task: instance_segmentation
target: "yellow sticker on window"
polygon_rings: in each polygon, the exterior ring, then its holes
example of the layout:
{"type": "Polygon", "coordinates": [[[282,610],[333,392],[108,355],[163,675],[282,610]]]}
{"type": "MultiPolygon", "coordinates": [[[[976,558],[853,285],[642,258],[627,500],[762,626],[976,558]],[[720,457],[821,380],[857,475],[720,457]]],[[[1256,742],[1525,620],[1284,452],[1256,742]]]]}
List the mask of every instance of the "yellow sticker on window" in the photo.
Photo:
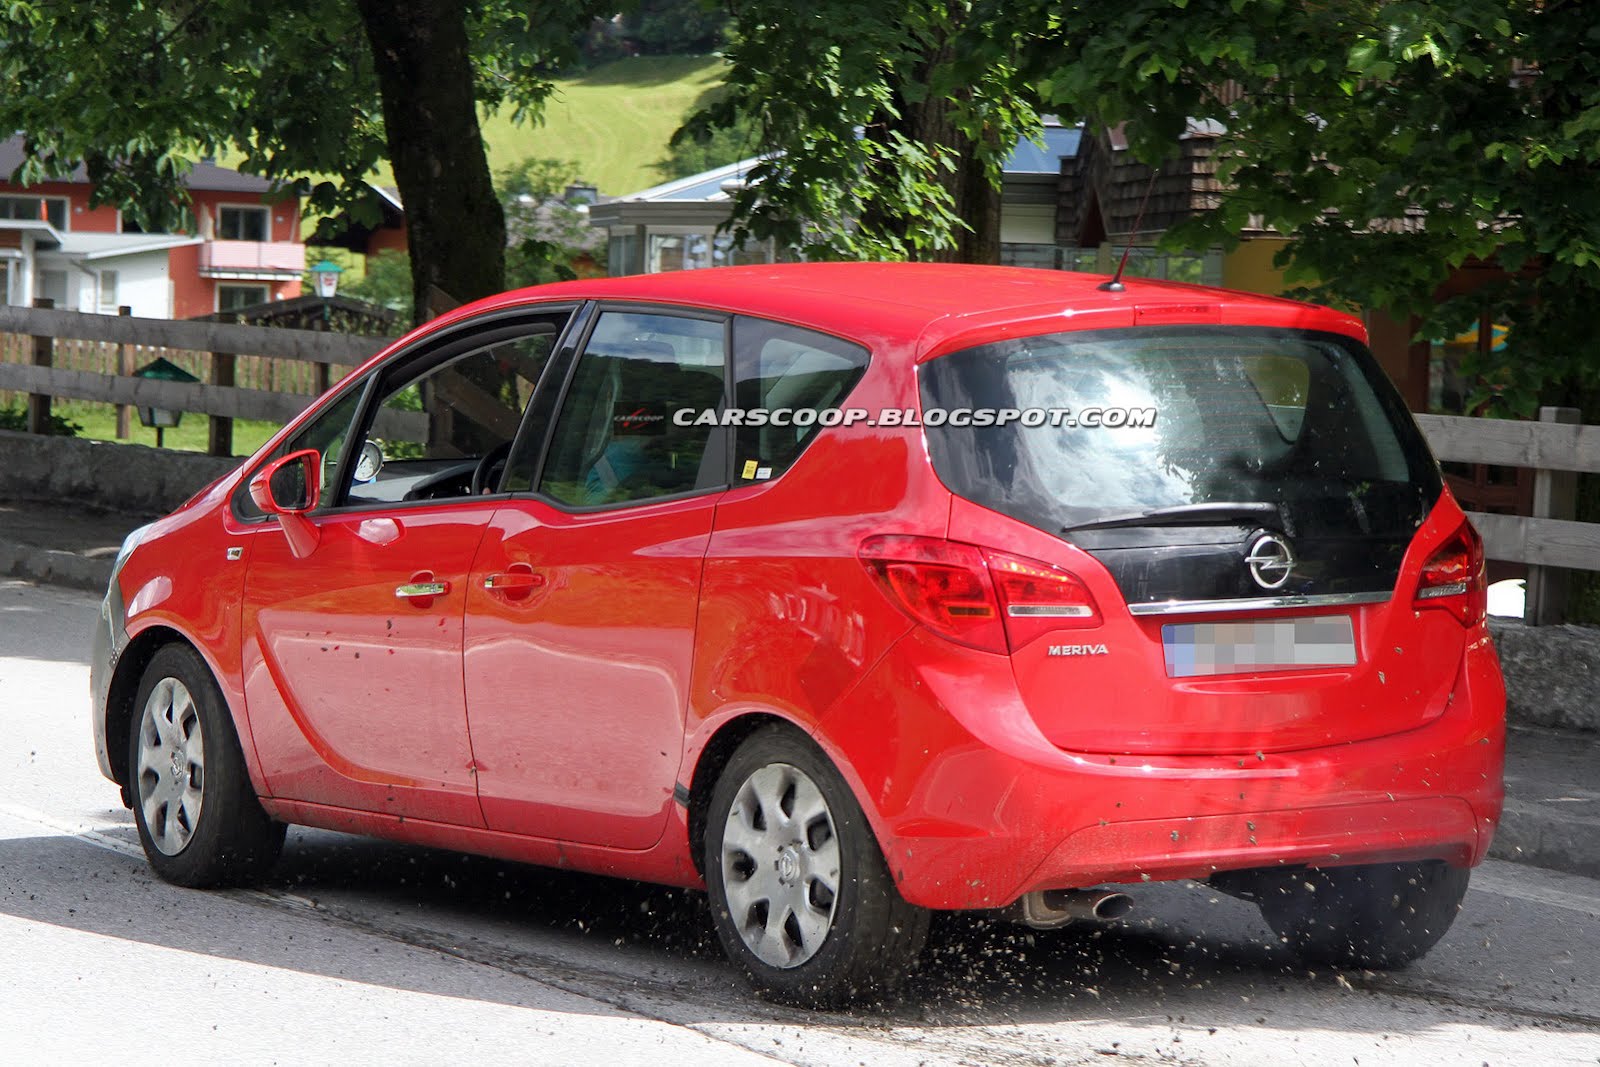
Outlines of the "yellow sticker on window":
{"type": "Polygon", "coordinates": [[[744,479],[751,479],[755,477],[759,465],[757,460],[752,459],[746,461],[743,467],[741,477],[744,479]]]}

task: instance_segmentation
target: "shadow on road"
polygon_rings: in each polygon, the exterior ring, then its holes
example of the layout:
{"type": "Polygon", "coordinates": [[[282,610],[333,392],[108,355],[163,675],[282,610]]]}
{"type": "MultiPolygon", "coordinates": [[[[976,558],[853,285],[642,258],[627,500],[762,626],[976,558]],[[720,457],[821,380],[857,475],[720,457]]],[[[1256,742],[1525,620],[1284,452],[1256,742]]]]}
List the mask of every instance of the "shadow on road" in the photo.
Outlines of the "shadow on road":
{"type": "MultiPolygon", "coordinates": [[[[1038,933],[963,916],[940,915],[921,970],[896,999],[843,1014],[813,1015],[768,1005],[751,996],[721,957],[701,894],[317,831],[295,830],[265,893],[198,893],[160,884],[140,862],[61,837],[0,840],[0,913],[156,946],[375,985],[519,1005],[517,985],[437,977],[437,968],[394,968],[380,956],[322,950],[329,924],[518,975],[601,1001],[617,1011],[635,1011],[685,1024],[782,1022],[841,1030],[939,1031],[939,1041],[963,1039],[952,1027],[1101,1022],[1162,1029],[1186,1018],[1215,1026],[1389,1031],[1396,1018],[1337,977],[1297,971],[1245,905],[1192,888],[1153,887],[1154,914],[1143,920],[1038,933]],[[1341,1016],[1340,997],[1361,995],[1365,1010],[1341,1016]]],[[[1515,1030],[1518,1022],[1480,1017],[1478,1025],[1515,1030]]]]}

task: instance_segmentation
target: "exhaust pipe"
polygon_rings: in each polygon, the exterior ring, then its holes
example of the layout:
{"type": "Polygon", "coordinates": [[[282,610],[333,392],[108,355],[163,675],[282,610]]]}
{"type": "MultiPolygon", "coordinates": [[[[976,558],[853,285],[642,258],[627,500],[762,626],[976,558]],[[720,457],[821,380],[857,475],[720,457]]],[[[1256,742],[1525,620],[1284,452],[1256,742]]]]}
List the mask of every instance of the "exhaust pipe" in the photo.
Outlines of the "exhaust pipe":
{"type": "Polygon", "coordinates": [[[1133,908],[1133,898],[1120,892],[1096,889],[1038,890],[1025,895],[1006,911],[1006,917],[1035,929],[1045,930],[1059,928],[1075,921],[1116,919],[1127,914],[1133,908]]]}

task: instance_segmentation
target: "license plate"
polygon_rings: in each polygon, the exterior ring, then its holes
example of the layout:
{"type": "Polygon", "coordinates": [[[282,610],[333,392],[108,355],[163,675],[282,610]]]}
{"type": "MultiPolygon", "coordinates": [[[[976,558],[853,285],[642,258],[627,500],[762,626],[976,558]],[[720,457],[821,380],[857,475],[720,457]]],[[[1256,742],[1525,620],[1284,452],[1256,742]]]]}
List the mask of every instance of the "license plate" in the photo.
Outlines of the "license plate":
{"type": "Polygon", "coordinates": [[[1351,617],[1340,615],[1248,622],[1224,622],[1164,625],[1163,630],[1164,658],[1168,677],[1189,677],[1355,665],[1356,659],[1351,617]]]}

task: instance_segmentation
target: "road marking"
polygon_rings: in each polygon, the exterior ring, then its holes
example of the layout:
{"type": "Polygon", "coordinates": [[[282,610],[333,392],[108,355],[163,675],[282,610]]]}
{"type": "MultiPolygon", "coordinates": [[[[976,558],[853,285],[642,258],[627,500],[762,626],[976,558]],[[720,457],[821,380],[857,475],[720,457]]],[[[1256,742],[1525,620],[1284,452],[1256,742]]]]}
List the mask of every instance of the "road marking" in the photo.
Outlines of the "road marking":
{"type": "Polygon", "coordinates": [[[128,857],[143,859],[144,855],[141,845],[108,835],[107,830],[124,830],[130,827],[113,824],[109,824],[99,827],[89,827],[53,817],[43,812],[0,801],[0,814],[18,821],[34,825],[128,857]]]}
{"type": "MultiPolygon", "coordinates": [[[[96,827],[57,818],[40,811],[0,801],[0,815],[20,822],[27,823],[120,855],[142,861],[146,858],[142,846],[111,834],[106,831],[129,831],[135,828],[125,824],[103,824],[96,827]]],[[[316,903],[309,898],[279,890],[235,889],[231,893],[238,896],[309,911],[318,911],[316,903]]]]}

